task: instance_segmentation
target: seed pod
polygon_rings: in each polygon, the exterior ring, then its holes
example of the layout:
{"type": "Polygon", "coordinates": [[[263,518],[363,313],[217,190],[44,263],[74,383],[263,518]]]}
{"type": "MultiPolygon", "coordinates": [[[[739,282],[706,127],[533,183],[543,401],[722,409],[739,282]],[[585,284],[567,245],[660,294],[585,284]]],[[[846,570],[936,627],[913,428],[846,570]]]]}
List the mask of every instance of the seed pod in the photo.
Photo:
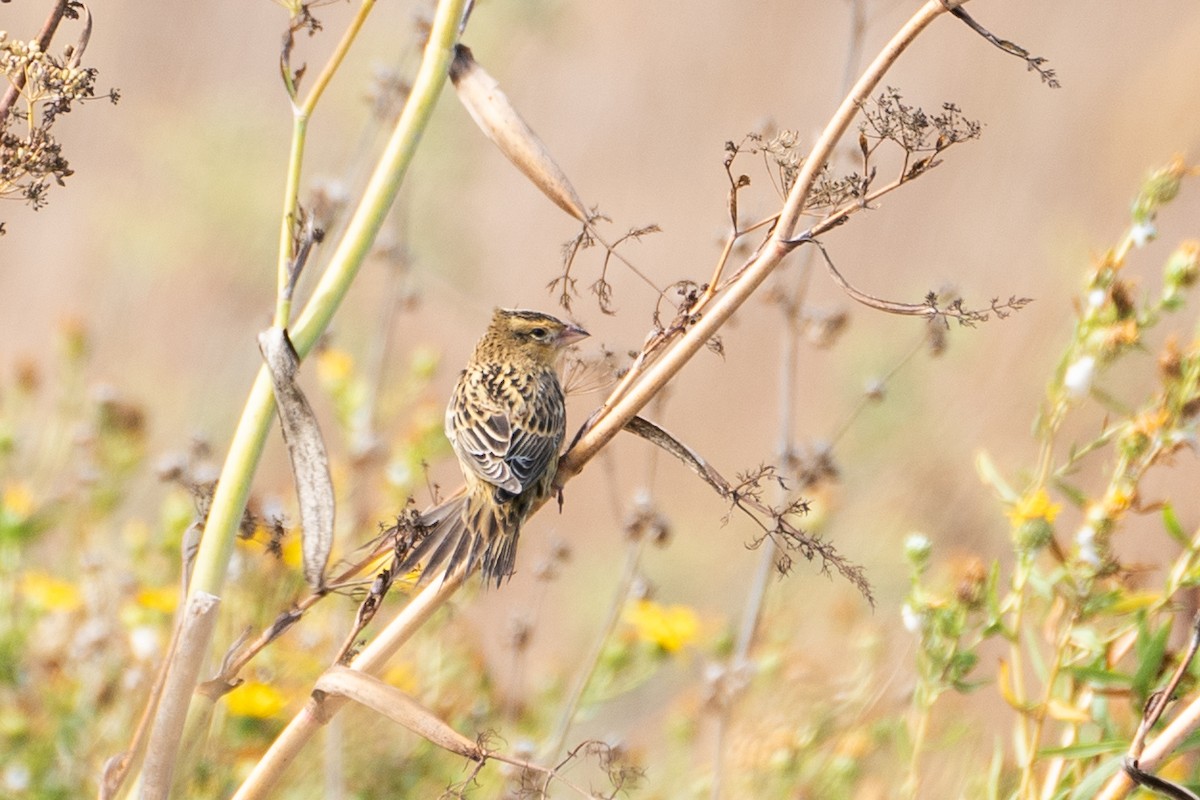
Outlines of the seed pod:
{"type": "Polygon", "coordinates": [[[332,666],[317,681],[315,691],[327,694],[340,695],[365,706],[395,721],[442,748],[476,761],[482,760],[484,754],[478,744],[460,734],[436,715],[399,689],[362,672],[339,666],[332,666]]]}
{"type": "Polygon", "coordinates": [[[325,569],[333,543],[335,502],[327,452],[314,412],[295,380],[299,362],[285,329],[273,327],[259,334],[259,345],[270,373],[284,438],[291,461],[301,517],[304,576],[313,590],[324,589],[325,569]]]}
{"type": "Polygon", "coordinates": [[[469,48],[457,44],[449,74],[460,100],[480,128],[499,148],[505,156],[545,194],[568,214],[582,222],[587,222],[589,217],[582,201],[566,176],[550,155],[545,145],[517,112],[496,81],[475,61],[469,48]]]}

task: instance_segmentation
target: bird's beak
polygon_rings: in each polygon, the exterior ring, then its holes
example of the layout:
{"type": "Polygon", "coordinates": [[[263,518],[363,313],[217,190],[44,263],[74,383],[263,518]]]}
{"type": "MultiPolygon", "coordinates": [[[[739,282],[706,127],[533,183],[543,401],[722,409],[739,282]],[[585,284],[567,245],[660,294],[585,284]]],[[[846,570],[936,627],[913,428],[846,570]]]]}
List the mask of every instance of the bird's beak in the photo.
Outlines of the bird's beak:
{"type": "Polygon", "coordinates": [[[563,329],[557,337],[557,346],[564,347],[586,338],[590,335],[587,331],[576,325],[568,323],[563,329]]]}

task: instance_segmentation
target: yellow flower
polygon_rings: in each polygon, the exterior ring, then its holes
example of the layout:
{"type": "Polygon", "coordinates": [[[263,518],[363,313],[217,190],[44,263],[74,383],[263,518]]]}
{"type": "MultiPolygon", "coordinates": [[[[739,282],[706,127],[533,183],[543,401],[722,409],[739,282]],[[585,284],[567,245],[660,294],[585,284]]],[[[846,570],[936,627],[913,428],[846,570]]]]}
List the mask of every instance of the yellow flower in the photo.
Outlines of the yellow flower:
{"type": "Polygon", "coordinates": [[[292,568],[299,568],[303,561],[303,548],[302,537],[298,530],[290,535],[285,537],[282,544],[282,549],[281,556],[284,564],[292,568]]]}
{"type": "Polygon", "coordinates": [[[1165,407],[1141,412],[1133,421],[1133,432],[1149,439],[1159,432],[1170,420],[1170,413],[1165,407]]]}
{"type": "Polygon", "coordinates": [[[15,482],[5,485],[0,495],[0,508],[6,509],[15,517],[19,519],[26,519],[34,511],[34,500],[28,485],[22,482],[15,482]]]}
{"type": "Polygon", "coordinates": [[[699,630],[699,618],[690,607],[682,605],[664,606],[649,600],[639,600],[626,607],[625,620],[632,627],[637,638],[655,645],[669,653],[677,651],[697,638],[699,630]]]}
{"type": "Polygon", "coordinates": [[[418,674],[412,662],[400,662],[387,669],[382,678],[385,682],[406,693],[412,695],[416,694],[418,687],[418,674]]]}
{"type": "Polygon", "coordinates": [[[1024,496],[1011,508],[1006,513],[1015,528],[1031,521],[1044,521],[1052,524],[1061,510],[1061,505],[1051,501],[1047,491],[1043,488],[1039,488],[1036,492],[1024,496]]]}
{"type": "Polygon", "coordinates": [[[286,706],[286,696],[272,685],[253,681],[248,681],[231,692],[227,697],[227,708],[232,715],[262,719],[274,717],[286,706]]]}
{"type": "Polygon", "coordinates": [[[19,585],[21,595],[33,605],[52,611],[73,611],[82,606],[82,600],[79,590],[74,584],[41,572],[27,572],[22,575],[19,585]]]}
{"type": "Polygon", "coordinates": [[[136,596],[136,601],[139,606],[166,614],[173,614],[178,604],[180,589],[173,585],[166,586],[141,589],[136,596]]]}
{"type": "Polygon", "coordinates": [[[1136,491],[1129,486],[1123,484],[1111,486],[1107,491],[1103,500],[1103,506],[1109,517],[1118,517],[1131,507],[1136,497],[1136,491]]]}
{"type": "Polygon", "coordinates": [[[322,347],[317,354],[317,367],[319,380],[326,386],[341,386],[351,375],[354,368],[354,359],[348,352],[332,347],[322,347]]]}

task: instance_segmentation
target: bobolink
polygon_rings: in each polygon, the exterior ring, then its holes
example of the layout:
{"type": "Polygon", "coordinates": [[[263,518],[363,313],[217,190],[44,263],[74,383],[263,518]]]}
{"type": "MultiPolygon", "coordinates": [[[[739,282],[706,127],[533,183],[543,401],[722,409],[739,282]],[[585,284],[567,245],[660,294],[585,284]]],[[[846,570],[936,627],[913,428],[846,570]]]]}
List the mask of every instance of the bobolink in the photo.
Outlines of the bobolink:
{"type": "Polygon", "coordinates": [[[423,578],[444,563],[447,576],[465,561],[468,570],[480,563],[483,580],[498,585],[513,573],[520,526],[534,507],[550,496],[566,426],[564,395],[557,374],[557,362],[565,347],[589,335],[583,329],[537,311],[498,309],[458,381],[446,411],[445,429],[466,480],[466,489],[423,515],[420,524],[428,532],[405,558],[399,568],[407,570],[424,561],[423,578]]]}

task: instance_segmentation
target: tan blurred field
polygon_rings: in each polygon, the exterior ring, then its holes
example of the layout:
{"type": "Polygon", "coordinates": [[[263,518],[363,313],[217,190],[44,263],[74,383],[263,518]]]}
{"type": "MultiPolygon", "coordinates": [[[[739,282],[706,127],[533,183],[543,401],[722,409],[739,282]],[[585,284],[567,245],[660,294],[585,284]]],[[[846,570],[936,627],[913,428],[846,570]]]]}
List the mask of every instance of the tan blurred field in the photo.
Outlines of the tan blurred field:
{"type": "MultiPolygon", "coordinates": [[[[1063,86],[1056,90],[949,17],[919,38],[884,81],[929,110],[951,101],[984,125],[981,139],[951,148],[942,165],[821,238],[843,274],[868,294],[908,303],[952,285],[972,308],[1017,295],[1035,301],[1007,319],[950,331],[948,352],[934,360],[924,349],[887,382],[885,399],[857,415],[833,447],[841,478],[823,494],[821,535],[865,569],[877,595],[874,610],[844,581],[801,561],[768,592],[765,640],[779,647],[781,695],[749,712],[765,727],[809,720],[839,694],[861,696],[863,716],[901,715],[912,687],[913,636],[902,628],[900,608],[910,583],[901,543],[913,531],[930,536],[940,576],[974,556],[1011,562],[1009,519],[973,466],[982,450],[1016,486],[1036,464],[1032,425],[1068,339],[1087,267],[1126,231],[1130,202],[1147,173],[1177,155],[1200,158],[1200,8],[1187,0],[1157,0],[1140,4],[975,0],[967,8],[987,28],[1049,60],[1063,86]]],[[[119,105],[98,101],[75,110],[57,125],[74,173],[36,213],[11,200],[0,207],[0,394],[20,364],[40,364],[54,386],[57,336],[64,324],[82,324],[93,350],[85,379],[144,409],[148,456],[113,523],[85,533],[61,525],[30,547],[23,565],[70,577],[99,563],[130,580],[111,540],[129,520],[143,520],[154,538],[167,488],[152,476],[155,458],[206,438],[219,464],[259,361],[254,335],[270,323],[291,111],[277,69],[286,12],[266,0],[202,3],[98,3],[86,63],[99,69],[98,87],[120,89],[119,105]]],[[[849,66],[850,2],[491,2],[480,3],[463,38],[540,135],[586,200],[612,219],[611,233],[654,223],[663,231],[621,248],[657,285],[708,280],[727,224],[724,144],[769,125],[815,138],[855,74],[918,4],[868,0],[859,58],[849,66]]],[[[571,734],[619,740],[643,755],[649,797],[705,796],[714,719],[704,711],[704,673],[736,629],[758,554],[746,548],[755,531],[682,467],[625,436],[568,487],[562,515],[548,507],[525,529],[519,573],[503,590],[462,594],[447,636],[471,640],[499,697],[528,706],[569,680],[601,623],[626,555],[621,524],[636,493],[649,492],[672,526],[669,546],[648,550],[642,570],[658,602],[690,606],[701,619],[700,642],[632,692],[604,705],[571,734]],[[561,539],[572,552],[557,581],[537,581],[533,567],[561,539]],[[533,623],[528,654],[514,658],[508,636],[515,618],[533,623]]],[[[446,91],[384,234],[408,248],[412,267],[402,286],[416,298],[393,318],[381,392],[397,397],[414,350],[441,354],[437,374],[397,408],[434,420],[493,305],[555,310],[546,286],[560,271],[560,248],[578,228],[507,163],[446,91]]],[[[700,353],[649,414],[728,476],[778,458],[780,310],[762,294],[749,302],[723,332],[724,356],[700,353]]],[[[841,431],[868,384],[889,374],[924,338],[924,323],[858,307],[818,269],[806,299],[813,308],[849,311],[849,329],[831,350],[801,347],[796,411],[798,444],[807,448],[841,431]]],[[[411,70],[419,54],[414,19],[428,9],[389,3],[376,10],[313,120],[302,182],[336,181],[354,196],[382,140],[366,102],[373,70],[411,70]]],[[[993,691],[942,698],[924,797],[968,796],[963,787],[1011,737],[1006,707],[993,691]]],[[[599,273],[600,255],[588,250],[576,265],[580,290],[569,315],[592,333],[583,353],[636,351],[650,326],[655,294],[619,264],[611,268],[616,315],[603,315],[586,289],[599,273]]],[[[335,320],[329,343],[365,364],[379,344],[394,280],[384,260],[369,260],[335,320]]],[[[1131,256],[1141,289],[1158,287],[1162,263],[1180,240],[1200,237],[1200,190],[1193,179],[1159,220],[1158,239],[1131,256]]],[[[346,509],[378,508],[387,490],[348,468],[335,470],[345,551],[374,535],[378,520],[346,509]]],[[[1200,527],[1196,456],[1186,449],[1142,491],[1145,502],[1170,495],[1184,530],[1200,527]]],[[[1153,516],[1130,515],[1118,546],[1128,563],[1158,566],[1172,545],[1153,516]]],[[[319,67],[354,9],[339,2],[315,9],[326,30],[298,41],[294,62],[319,67]]],[[[904,764],[866,749],[851,753],[865,769],[856,797],[896,797],[904,764]]],[[[254,492],[295,515],[283,448],[274,434],[254,492]]],[[[1132,403],[1148,394],[1155,364],[1150,356],[1109,376],[1105,390],[1132,403]]],[[[780,200],[762,167],[747,156],[743,214],[764,217],[780,200]]],[[[302,374],[336,460],[345,465],[349,446],[309,365],[302,374]]],[[[0,31],[32,36],[48,4],[19,0],[0,6],[0,31]]],[[[317,757],[290,772],[291,797],[319,797],[318,766],[317,757]]],[[[272,675],[305,683],[333,653],[315,650],[315,665],[272,660],[272,675]]],[[[1105,413],[1095,406],[1068,423],[1063,439],[1095,435],[1105,413]]],[[[389,449],[412,431],[411,419],[381,418],[379,432],[389,449]]],[[[596,391],[569,398],[572,431],[604,396],[596,391]]],[[[431,466],[431,480],[453,489],[457,466],[447,456],[431,466]]],[[[237,614],[218,628],[218,650],[250,622],[237,614]]],[[[735,725],[727,751],[734,770],[742,737],[768,738],[735,725]]],[[[334,627],[344,631],[355,605],[333,599],[334,627]]],[[[421,678],[425,698],[455,694],[452,684],[421,678]]],[[[976,678],[993,678],[999,655],[985,650],[976,678]]],[[[512,747],[541,728],[498,729],[512,747]]],[[[390,726],[357,711],[345,728],[390,726]]],[[[1068,536],[1082,514],[1068,504],[1059,521],[1068,536]]],[[[1175,327],[1188,336],[1196,313],[1185,309],[1175,327]]],[[[160,586],[174,582],[176,565],[163,560],[160,586]]],[[[142,701],[133,691],[124,701],[133,715],[142,701]]],[[[38,399],[53,413],[52,391],[38,399]]]]}

